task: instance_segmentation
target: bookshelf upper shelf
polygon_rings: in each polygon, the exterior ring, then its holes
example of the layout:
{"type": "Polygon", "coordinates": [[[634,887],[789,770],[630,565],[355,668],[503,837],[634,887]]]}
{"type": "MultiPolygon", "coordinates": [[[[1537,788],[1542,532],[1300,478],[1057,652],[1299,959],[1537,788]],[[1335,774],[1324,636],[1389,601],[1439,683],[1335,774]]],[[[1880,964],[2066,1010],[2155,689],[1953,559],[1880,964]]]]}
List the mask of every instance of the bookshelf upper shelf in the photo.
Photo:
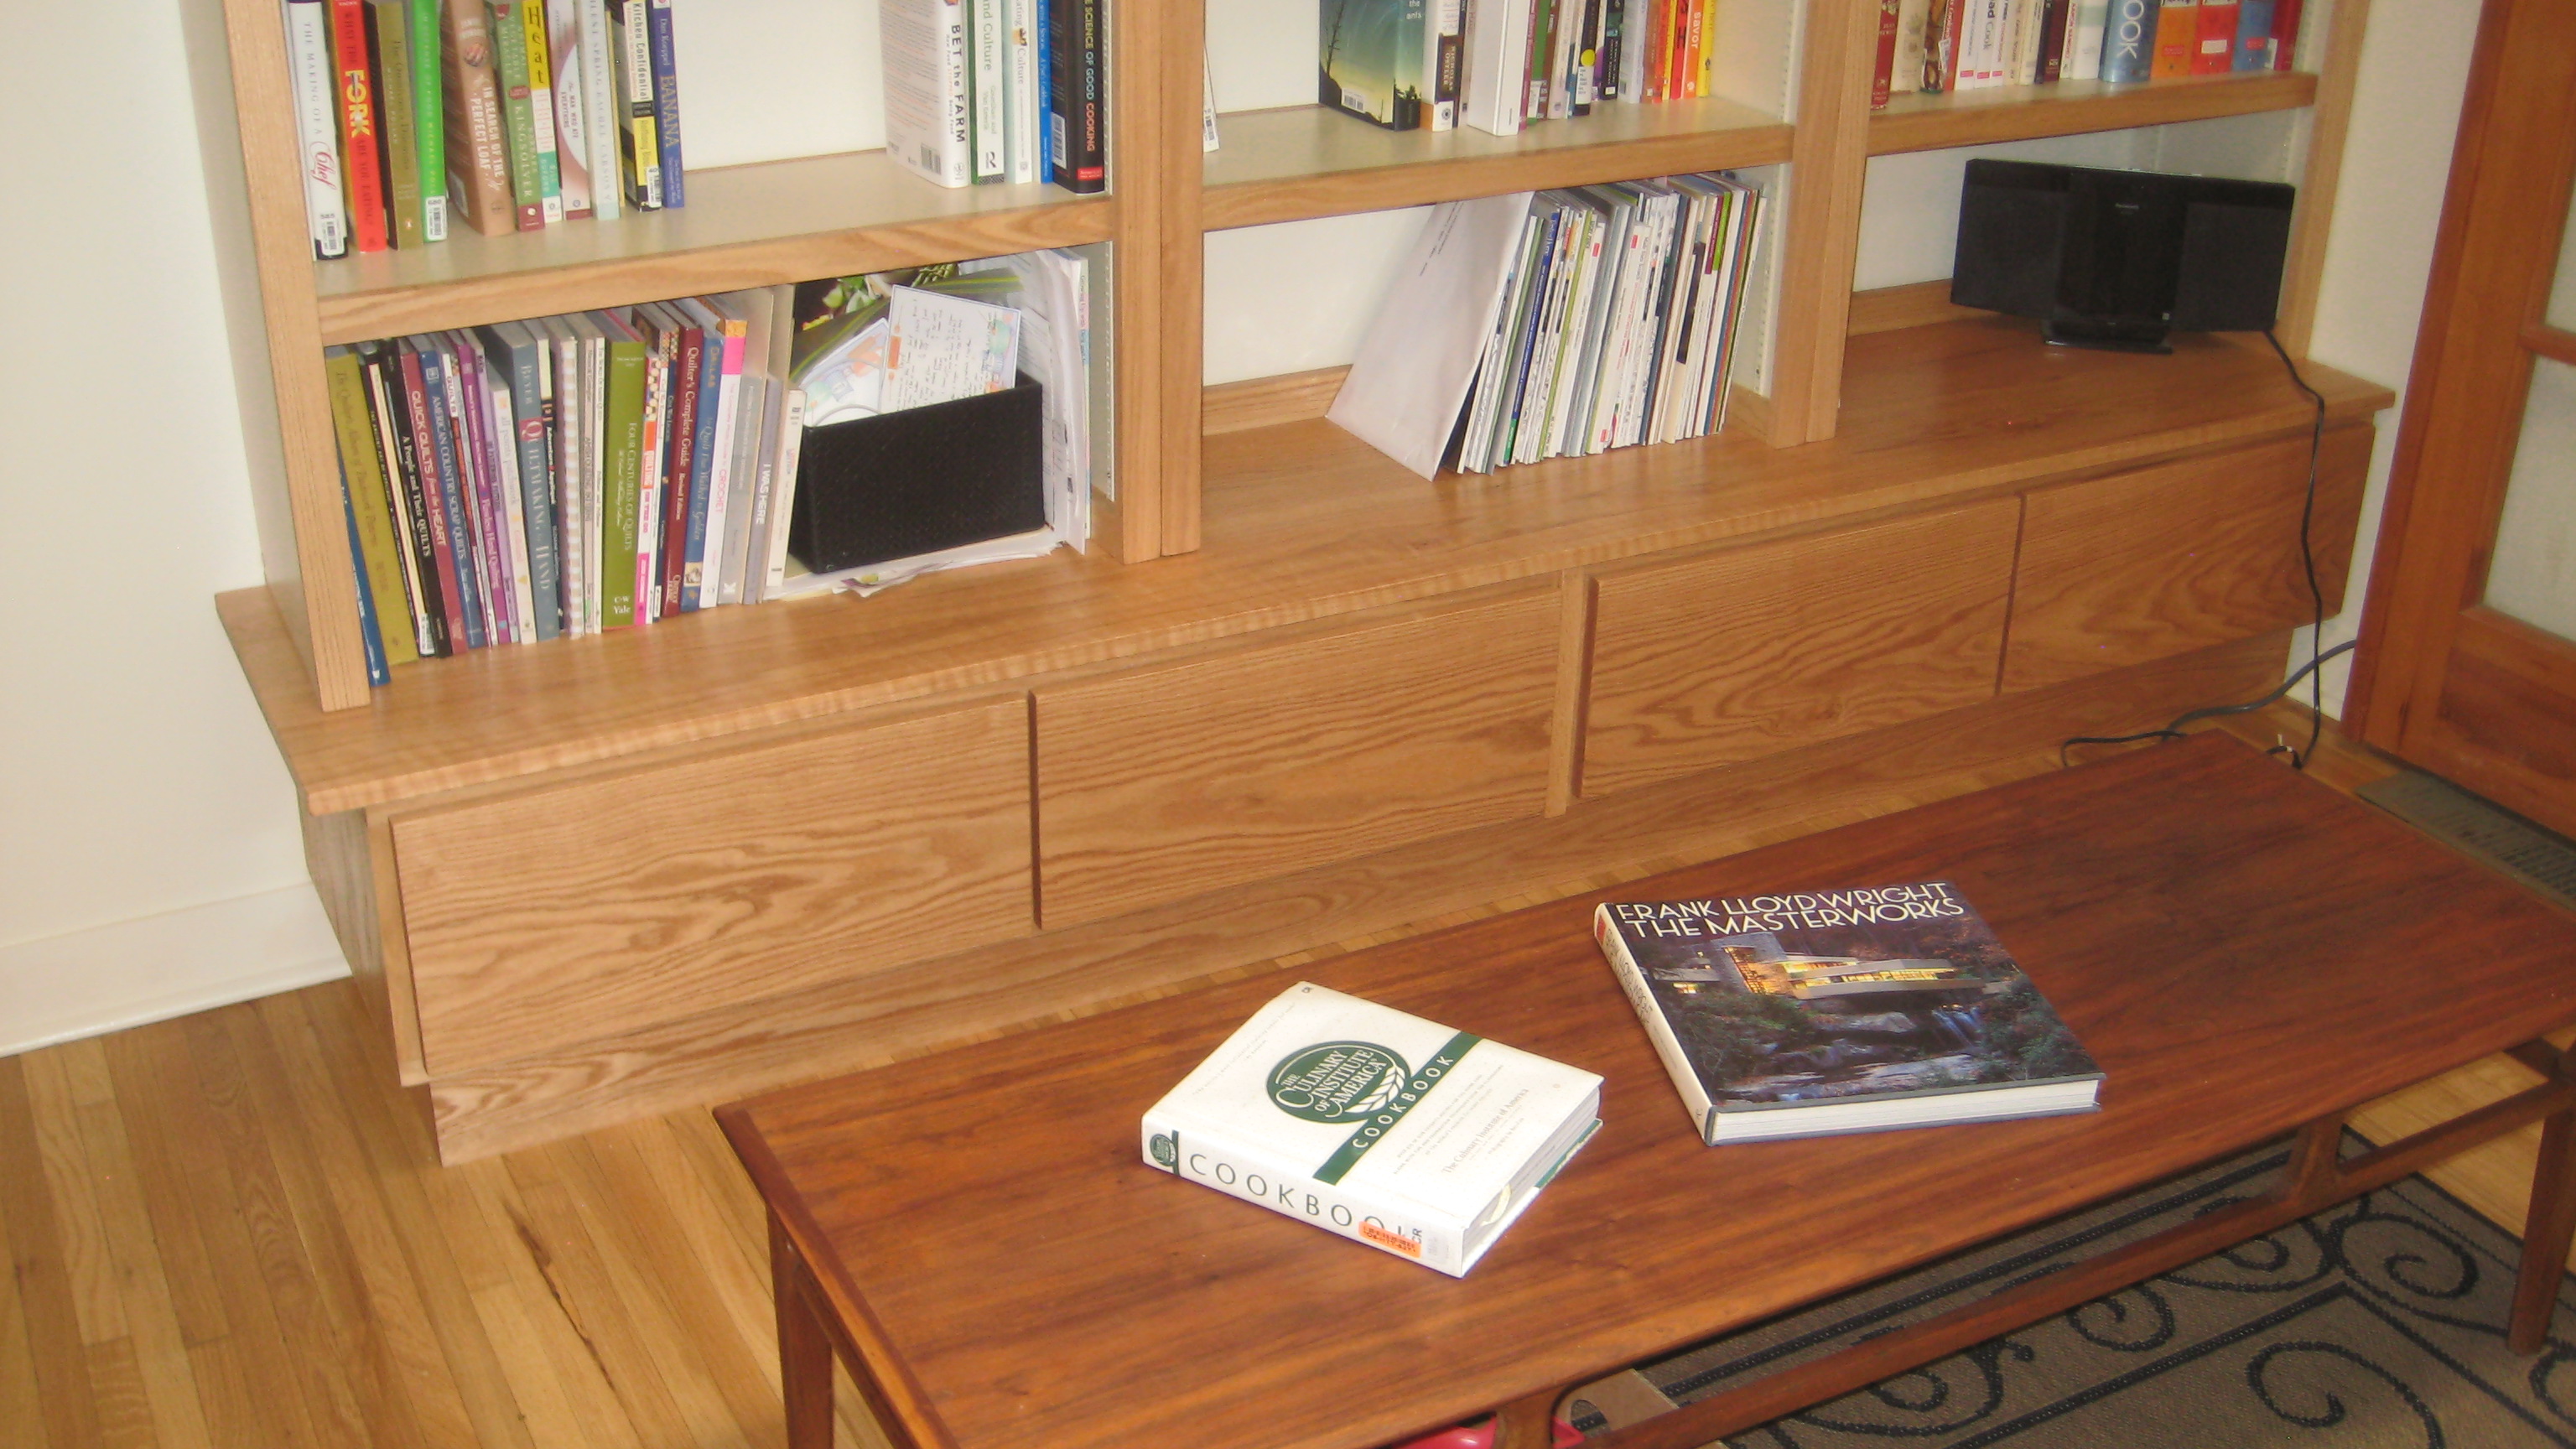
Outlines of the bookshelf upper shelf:
{"type": "Polygon", "coordinates": [[[1509,138],[1466,127],[1440,132],[1382,130],[1321,106],[1304,106],[1226,114],[1219,117],[1222,148],[1204,159],[1204,226],[1214,230],[1410,206],[1516,191],[1785,162],[1793,129],[1775,116],[1719,98],[1671,104],[1597,106],[1588,117],[1534,124],[1509,138]]]}
{"type": "Polygon", "coordinates": [[[316,263],[315,276],[323,340],[345,342],[679,296],[1105,240],[1112,233],[1110,203],[1038,185],[941,188],[903,171],[878,150],[690,171],[686,208],[567,223],[534,232],[487,238],[457,224],[443,244],[316,263]]]}
{"type": "Polygon", "coordinates": [[[2094,80],[1895,96],[1887,109],[1870,116],[1868,153],[1882,155],[2102,131],[2307,107],[2315,102],[2317,79],[2306,72],[2260,72],[2114,85],[2094,80]]]}

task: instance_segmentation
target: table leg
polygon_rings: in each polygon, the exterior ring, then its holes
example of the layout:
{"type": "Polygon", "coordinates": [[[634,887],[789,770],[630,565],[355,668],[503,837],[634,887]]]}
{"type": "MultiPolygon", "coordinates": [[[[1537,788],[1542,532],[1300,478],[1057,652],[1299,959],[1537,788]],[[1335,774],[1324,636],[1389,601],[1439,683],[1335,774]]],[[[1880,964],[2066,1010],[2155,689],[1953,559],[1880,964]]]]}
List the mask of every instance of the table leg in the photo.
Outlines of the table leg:
{"type": "Polygon", "coordinates": [[[2559,1111],[2546,1118],[2535,1171],[2509,1333],[2509,1345],[2515,1353],[2528,1355],[2537,1352],[2547,1339],[2576,1228],[2576,1109],[2559,1111]]]}
{"type": "Polygon", "coordinates": [[[1504,1406],[1499,1412],[1498,1449],[1551,1449],[1553,1442],[1553,1423],[1556,1407],[1564,1391],[1560,1389],[1552,1389],[1527,1396],[1504,1406]]]}
{"type": "Polygon", "coordinates": [[[815,1310],[809,1270],[773,1214],[770,1223],[773,1282],[788,1449],[833,1449],[833,1352],[829,1336],[815,1310]]]}

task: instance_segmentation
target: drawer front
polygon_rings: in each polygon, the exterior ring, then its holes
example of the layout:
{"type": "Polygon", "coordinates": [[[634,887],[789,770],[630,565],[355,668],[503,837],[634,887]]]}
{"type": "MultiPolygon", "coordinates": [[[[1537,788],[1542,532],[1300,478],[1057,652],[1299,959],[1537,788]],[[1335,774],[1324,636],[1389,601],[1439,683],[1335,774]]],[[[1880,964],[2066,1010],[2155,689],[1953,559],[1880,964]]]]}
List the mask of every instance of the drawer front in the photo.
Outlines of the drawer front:
{"type": "Polygon", "coordinates": [[[1026,700],[1004,702],[600,777],[398,818],[392,828],[424,1060],[433,1077],[781,991],[1025,934],[1033,929],[1026,700]]]}
{"type": "Polygon", "coordinates": [[[2008,498],[1843,530],[1750,546],[1604,576],[1599,582],[1580,791],[1590,797],[1926,716],[1992,697],[2003,640],[2019,501],[2008,498]]]}
{"type": "Polygon", "coordinates": [[[1557,591],[1548,587],[1465,608],[1427,613],[1036,691],[1041,903],[1048,927],[1089,920],[1488,823],[1535,814],[1543,807],[1559,611],[1557,591]]]}
{"type": "MultiPolygon", "coordinates": [[[[2308,441],[2305,436],[2031,492],[2017,574],[2013,622],[2003,676],[2005,691],[2042,687],[2112,668],[2138,664],[2309,621],[2313,608],[2299,551],[2299,527],[2307,480],[2308,441]]],[[[2323,440],[2311,537],[2327,615],[2339,612],[2373,436],[2368,423],[2329,429],[2323,440]]]]}

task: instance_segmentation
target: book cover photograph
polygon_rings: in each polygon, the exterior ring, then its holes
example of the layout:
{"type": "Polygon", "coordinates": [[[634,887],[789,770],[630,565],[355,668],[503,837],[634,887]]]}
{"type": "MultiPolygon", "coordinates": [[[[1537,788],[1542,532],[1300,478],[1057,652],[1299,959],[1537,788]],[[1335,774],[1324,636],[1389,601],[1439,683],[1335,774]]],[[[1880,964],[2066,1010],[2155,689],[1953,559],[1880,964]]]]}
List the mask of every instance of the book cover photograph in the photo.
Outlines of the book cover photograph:
{"type": "Polygon", "coordinates": [[[1324,0],[1320,8],[1319,102],[1391,130],[1410,130],[1422,127],[1424,29],[1426,8],[1423,0],[1324,0]]]}
{"type": "Polygon", "coordinates": [[[1972,906],[1949,883],[1936,881],[1847,890],[1651,903],[1603,903],[1596,912],[1595,935],[1709,1142],[2091,1110],[2102,1072],[1972,906]]]}

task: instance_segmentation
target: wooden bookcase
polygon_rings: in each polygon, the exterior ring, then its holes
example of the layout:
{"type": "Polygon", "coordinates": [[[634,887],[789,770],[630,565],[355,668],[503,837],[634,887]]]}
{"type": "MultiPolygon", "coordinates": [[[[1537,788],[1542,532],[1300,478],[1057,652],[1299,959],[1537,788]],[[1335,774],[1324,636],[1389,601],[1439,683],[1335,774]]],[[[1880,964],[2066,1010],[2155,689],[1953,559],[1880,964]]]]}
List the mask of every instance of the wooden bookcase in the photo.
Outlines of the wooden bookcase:
{"type": "MultiPolygon", "coordinates": [[[[2196,337],[2156,362],[2039,350],[2029,330],[1950,307],[1941,284],[1853,294],[1871,156],[2301,110],[2306,159],[2280,335],[2304,353],[2368,0],[2312,8],[2314,71],[2116,87],[2077,83],[1867,103],[1876,0],[1718,0],[1777,67],[1777,98],[1613,107],[1513,136],[1380,132],[1310,106],[1228,115],[1218,154],[1198,147],[1204,15],[1196,0],[1113,4],[1113,195],[1088,199],[1037,186],[940,190],[869,152],[692,171],[687,209],[316,264],[308,252],[275,0],[224,0],[285,469],[255,484],[268,584],[218,602],[302,798],[315,881],[451,1156],[475,1155],[608,1120],[1042,1019],[1635,857],[1639,840],[1699,851],[1724,838],[1687,809],[1724,807],[1739,828],[1785,818],[1858,748],[1954,783],[2057,735],[2144,720],[2276,677],[2281,635],[2307,608],[2284,592],[2280,440],[2305,437],[2307,408],[2260,345],[2196,337]],[[321,363],[325,343],[1102,240],[1114,244],[1117,492],[1089,553],[931,577],[882,596],[708,610],[641,630],[422,661],[366,686],[321,363]],[[1423,483],[1319,419],[1337,372],[1202,388],[1203,238],[1209,231],[1700,168],[1777,168],[1764,387],[1739,389],[1724,436],[1423,483]],[[1665,644],[1696,595],[1783,565],[1851,567],[1878,546],[1951,548],[1983,572],[1930,587],[1957,615],[1932,636],[1864,646],[1865,619],[1742,615],[1844,663],[1754,681],[1679,674],[1665,644]],[[2123,544],[2074,527],[2043,540],[2070,587],[2052,615],[2014,577],[2040,519],[2089,518],[2096,479],[2217,508],[2215,551],[2147,539],[2169,579],[2094,563],[2123,544]],[[985,987],[938,986],[912,959],[969,949],[985,987]],[[881,824],[911,857],[833,822],[873,798],[905,802],[881,824]],[[672,819],[717,819],[710,855],[657,855],[672,819]],[[965,901],[972,930],[918,939],[905,917],[965,901]],[[547,981],[517,978],[493,930],[531,946],[547,981]],[[666,792],[699,812],[603,824],[666,792]],[[1465,649],[1463,700],[1419,685],[1465,649]],[[830,904],[854,882],[894,881],[856,915],[830,904]],[[2205,483],[2234,469],[2269,480],[2236,498],[2205,483]],[[594,878],[567,865],[585,851],[634,867],[594,878]],[[844,778],[813,765],[848,749],[868,762],[844,778]]],[[[2339,580],[2380,388],[2312,368],[2334,411],[2319,552],[2339,580]]]]}

